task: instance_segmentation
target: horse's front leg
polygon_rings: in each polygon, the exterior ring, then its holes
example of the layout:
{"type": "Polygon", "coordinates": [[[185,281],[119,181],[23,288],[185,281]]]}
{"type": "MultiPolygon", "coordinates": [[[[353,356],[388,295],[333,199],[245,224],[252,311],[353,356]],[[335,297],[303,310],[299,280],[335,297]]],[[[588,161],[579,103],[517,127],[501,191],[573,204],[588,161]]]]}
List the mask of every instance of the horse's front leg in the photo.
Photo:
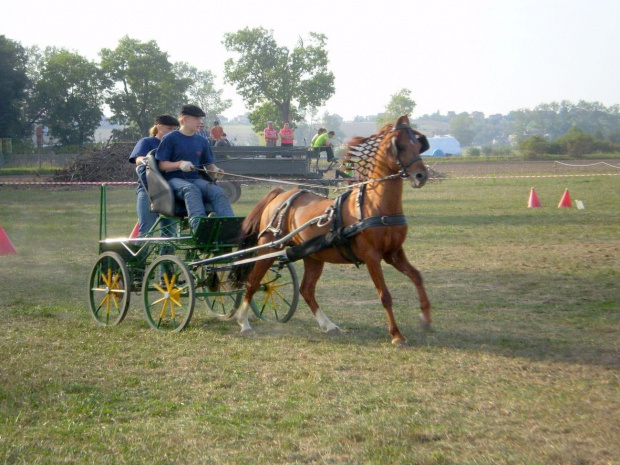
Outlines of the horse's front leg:
{"type": "Polygon", "coordinates": [[[300,287],[300,293],[310,308],[319,325],[324,332],[331,335],[335,335],[340,334],[340,328],[331,322],[324,312],[321,310],[315,297],[316,284],[322,273],[324,265],[324,262],[313,259],[307,256],[304,260],[304,273],[300,287]]]}
{"type": "Polygon", "coordinates": [[[381,265],[381,260],[373,257],[372,259],[367,259],[365,262],[368,270],[379,295],[382,304],[386,311],[388,322],[388,328],[391,335],[393,344],[403,346],[408,344],[406,338],[400,333],[395,320],[392,309],[393,303],[391,295],[386,285],[381,265]]]}
{"type": "Polygon", "coordinates": [[[431,310],[431,305],[425,290],[420,272],[410,263],[406,256],[402,247],[386,258],[386,262],[392,265],[399,271],[409,277],[416,287],[419,297],[421,311],[420,315],[421,323],[421,327],[425,330],[429,330],[432,322],[430,308],[431,310]]]}
{"type": "Polygon", "coordinates": [[[262,279],[274,261],[274,259],[266,259],[264,260],[258,260],[255,264],[246,282],[246,292],[243,300],[239,308],[235,313],[235,316],[240,327],[240,332],[245,335],[250,335],[254,333],[249,323],[249,313],[251,309],[251,302],[252,298],[259,288],[261,284],[262,279]]]}

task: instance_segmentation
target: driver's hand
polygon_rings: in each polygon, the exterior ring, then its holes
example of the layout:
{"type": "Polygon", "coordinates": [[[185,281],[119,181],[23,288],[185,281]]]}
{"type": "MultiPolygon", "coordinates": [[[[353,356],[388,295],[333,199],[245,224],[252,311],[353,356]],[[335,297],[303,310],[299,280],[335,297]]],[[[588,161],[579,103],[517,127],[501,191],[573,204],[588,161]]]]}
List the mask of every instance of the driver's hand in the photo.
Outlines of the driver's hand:
{"type": "Polygon", "coordinates": [[[192,171],[194,168],[194,166],[192,162],[183,160],[185,161],[181,161],[180,166],[179,166],[182,171],[187,172],[192,171]]]}

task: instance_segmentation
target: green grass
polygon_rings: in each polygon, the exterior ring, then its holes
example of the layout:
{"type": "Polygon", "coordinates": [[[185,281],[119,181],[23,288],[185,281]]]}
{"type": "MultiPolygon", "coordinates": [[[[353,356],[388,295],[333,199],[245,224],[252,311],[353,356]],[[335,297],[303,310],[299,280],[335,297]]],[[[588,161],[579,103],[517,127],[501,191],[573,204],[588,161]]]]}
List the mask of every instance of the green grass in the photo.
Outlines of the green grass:
{"type": "MultiPolygon", "coordinates": [[[[0,459],[1,463],[306,464],[605,464],[620,463],[620,241],[620,177],[591,177],[493,180],[463,179],[432,183],[417,191],[406,188],[405,209],[410,225],[406,247],[409,257],[423,275],[433,307],[434,331],[426,334],[419,329],[417,296],[412,285],[391,268],[383,268],[395,302],[395,318],[412,347],[400,351],[391,345],[383,310],[365,268],[327,266],[316,293],[323,309],[343,331],[342,337],[324,337],[304,303],[289,323],[281,325],[253,320],[254,338],[240,337],[235,323],[220,322],[198,308],[186,332],[165,336],[148,329],[135,295],[127,319],[116,328],[98,328],[88,314],[86,280],[97,254],[99,191],[94,189],[0,187],[0,223],[19,253],[0,257],[0,315],[4,326],[0,334],[0,459]],[[555,208],[567,186],[572,198],[584,201],[586,210],[555,208]],[[530,187],[534,186],[544,208],[526,209],[530,187]]],[[[132,188],[108,187],[109,236],[127,235],[135,223],[134,193],[132,188]]],[[[267,189],[245,187],[235,212],[246,214],[267,189]]]]}

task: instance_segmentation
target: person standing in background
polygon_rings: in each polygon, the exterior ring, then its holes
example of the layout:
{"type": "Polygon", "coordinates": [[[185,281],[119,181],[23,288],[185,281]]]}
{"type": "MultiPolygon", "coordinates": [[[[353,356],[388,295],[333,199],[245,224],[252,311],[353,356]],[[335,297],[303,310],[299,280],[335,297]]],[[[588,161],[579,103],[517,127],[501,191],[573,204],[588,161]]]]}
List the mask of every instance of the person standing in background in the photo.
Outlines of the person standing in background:
{"type": "Polygon", "coordinates": [[[279,136],[277,130],[273,126],[273,121],[268,121],[268,125],[264,130],[264,134],[265,142],[267,147],[275,147],[279,136]]]}
{"type": "Polygon", "coordinates": [[[294,135],[293,130],[289,126],[289,122],[284,120],[283,124],[283,128],[280,130],[279,134],[281,141],[281,147],[292,147],[294,143],[294,135]]]}

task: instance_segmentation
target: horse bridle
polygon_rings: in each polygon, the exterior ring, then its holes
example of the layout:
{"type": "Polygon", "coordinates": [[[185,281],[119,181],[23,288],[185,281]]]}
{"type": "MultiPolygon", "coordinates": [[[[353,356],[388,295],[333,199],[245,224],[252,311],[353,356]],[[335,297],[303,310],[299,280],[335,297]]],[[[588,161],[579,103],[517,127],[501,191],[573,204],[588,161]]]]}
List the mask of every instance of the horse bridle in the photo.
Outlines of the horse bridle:
{"type": "Polygon", "coordinates": [[[415,163],[422,160],[421,154],[429,149],[429,143],[425,135],[417,136],[409,124],[399,124],[394,127],[393,130],[406,130],[412,144],[417,142],[421,144],[421,149],[418,155],[412,158],[408,163],[404,163],[400,157],[400,153],[394,139],[392,140],[393,150],[398,164],[401,170],[400,175],[401,177],[406,178],[411,175],[406,170],[415,163]]]}

